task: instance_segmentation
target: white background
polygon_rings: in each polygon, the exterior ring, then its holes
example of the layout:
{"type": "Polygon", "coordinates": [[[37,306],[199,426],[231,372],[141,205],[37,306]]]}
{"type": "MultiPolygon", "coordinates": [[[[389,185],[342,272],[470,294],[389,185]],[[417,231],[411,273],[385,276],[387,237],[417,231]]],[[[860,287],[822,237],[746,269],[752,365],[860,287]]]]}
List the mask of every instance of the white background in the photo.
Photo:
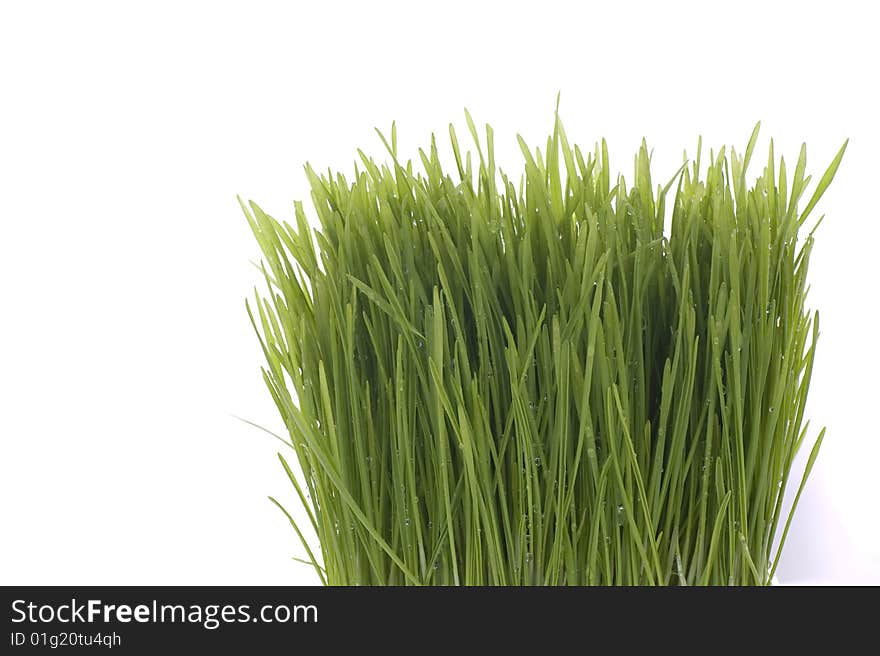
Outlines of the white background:
{"type": "Polygon", "coordinates": [[[650,141],[658,179],[670,176],[701,133],[706,145],[744,144],[755,121],[762,120],[761,154],[774,136],[777,150],[793,165],[801,141],[808,141],[808,169],[818,177],[846,136],[852,140],[837,178],[818,209],[828,214],[813,254],[811,303],[822,310],[822,334],[808,411],[816,426],[829,426],[826,442],[796,518],[779,573],[784,582],[880,583],[877,302],[878,226],[877,20],[867,3],[781,3],[749,2],[713,3],[553,3],[525,3],[232,3],[4,2],[0,11],[0,264],[0,584],[283,584],[316,582],[308,568],[289,559],[302,553],[290,528],[265,495],[294,500],[275,459],[274,440],[231,417],[238,414],[275,429],[279,423],[260,379],[261,356],[244,311],[244,299],[259,280],[249,261],[259,256],[234,196],[254,199],[277,218],[291,218],[293,199],[308,199],[302,165],[351,169],[356,146],[383,155],[372,128],[397,120],[402,151],[412,153],[453,121],[463,130],[463,107],[494,126],[500,161],[510,171],[520,167],[515,132],[534,144],[550,130],[557,90],[569,138],[587,147],[605,135],[624,174],[643,135],[650,141]]]}

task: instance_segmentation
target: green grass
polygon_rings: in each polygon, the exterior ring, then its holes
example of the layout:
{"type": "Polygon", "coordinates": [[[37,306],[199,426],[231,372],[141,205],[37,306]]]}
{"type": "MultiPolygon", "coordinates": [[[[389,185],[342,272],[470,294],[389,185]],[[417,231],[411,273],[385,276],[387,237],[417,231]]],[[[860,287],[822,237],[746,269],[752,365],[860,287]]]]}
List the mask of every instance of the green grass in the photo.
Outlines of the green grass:
{"type": "MultiPolygon", "coordinates": [[[[636,156],[632,185],[613,173],[604,141],[589,153],[571,145],[558,118],[543,152],[521,145],[526,171],[514,182],[496,168],[491,127],[481,133],[466,115],[475,150],[466,153],[450,125],[454,168],[443,170],[434,138],[415,164],[400,159],[393,127],[383,165],[360,153],[352,178],[305,168],[321,228],[312,230],[301,203],[295,204],[296,227],[276,221],[253,203],[242,205],[262,251],[266,288],[248,308],[267,361],[262,374],[287,431],[280,459],[311,527],[303,532],[287,511],[311,566],[330,585],[624,585],[767,584],[775,570],[791,517],[782,517],[782,502],[795,456],[809,433],[804,411],[818,334],[818,316],[805,307],[807,269],[814,236],[803,228],[839,166],[845,143],[801,210],[809,182],[804,148],[792,173],[770,152],[759,178],[746,186],[758,127],[741,155],[733,149],[698,154],[662,185],[652,180],[649,151],[644,143],[636,156]]],[[[814,442],[798,498],[821,445],[823,430],[814,442]]]]}

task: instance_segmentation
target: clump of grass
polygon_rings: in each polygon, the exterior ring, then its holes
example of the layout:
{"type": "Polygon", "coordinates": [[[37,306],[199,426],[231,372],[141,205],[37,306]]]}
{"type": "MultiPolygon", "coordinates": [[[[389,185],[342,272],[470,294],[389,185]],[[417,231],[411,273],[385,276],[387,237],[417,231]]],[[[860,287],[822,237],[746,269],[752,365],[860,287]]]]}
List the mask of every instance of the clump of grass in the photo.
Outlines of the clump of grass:
{"type": "MultiPolygon", "coordinates": [[[[295,204],[296,226],[278,222],[253,203],[242,205],[262,251],[266,289],[248,309],[267,360],[262,374],[289,435],[281,460],[321,547],[316,550],[288,513],[311,565],[325,584],[531,585],[632,584],[768,584],[776,567],[792,515],[777,540],[783,497],[795,455],[809,432],[803,413],[818,335],[818,317],[805,308],[806,278],[814,232],[799,234],[839,166],[845,143],[802,210],[798,207],[809,181],[804,148],[792,174],[771,150],[762,173],[750,188],[745,180],[758,132],[757,126],[742,154],[724,149],[686,163],[664,187],[653,182],[645,142],[636,155],[632,186],[612,172],[605,141],[588,153],[570,145],[558,116],[543,153],[520,141],[526,172],[517,185],[496,168],[491,127],[482,136],[466,115],[476,154],[462,151],[453,127],[449,132],[455,163],[451,174],[442,168],[435,140],[419,154],[420,166],[399,159],[395,128],[385,142],[390,162],[381,165],[361,152],[352,177],[306,168],[321,229],[311,229],[301,203],[295,204]],[[671,225],[663,225],[671,202],[671,225]]],[[[815,440],[797,498],[818,453],[824,431],[815,440]]]]}

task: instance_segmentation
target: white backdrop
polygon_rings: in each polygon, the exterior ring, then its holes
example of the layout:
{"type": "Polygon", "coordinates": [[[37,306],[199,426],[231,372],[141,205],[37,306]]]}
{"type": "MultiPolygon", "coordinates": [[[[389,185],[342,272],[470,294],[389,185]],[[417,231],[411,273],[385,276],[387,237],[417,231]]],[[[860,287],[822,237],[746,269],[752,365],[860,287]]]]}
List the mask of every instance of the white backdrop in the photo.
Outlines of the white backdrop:
{"type": "Polygon", "coordinates": [[[587,147],[604,135],[624,174],[643,135],[653,147],[657,178],[671,175],[702,133],[705,145],[744,144],[756,119],[763,123],[759,154],[774,136],[777,151],[793,163],[802,140],[808,143],[808,169],[818,177],[846,136],[851,139],[844,163],[819,209],[827,214],[813,254],[811,304],[821,310],[822,335],[808,410],[815,426],[828,425],[828,437],[796,518],[779,573],[784,583],[880,583],[877,296],[880,219],[877,215],[878,104],[876,70],[880,57],[869,3],[725,3],[723,12],[711,3],[536,3],[369,3],[167,2],[6,2],[0,9],[0,435],[0,584],[283,584],[316,582],[312,572],[289,557],[302,554],[292,530],[265,495],[295,500],[276,461],[274,440],[231,417],[236,414],[277,429],[278,422],[259,375],[261,355],[244,310],[244,299],[259,279],[249,261],[259,255],[234,196],[254,199],[278,218],[291,218],[293,199],[308,199],[302,164],[350,170],[357,147],[382,155],[374,130],[397,119],[401,149],[414,155],[434,130],[442,139],[451,120],[463,129],[463,106],[495,128],[499,162],[512,170],[520,167],[515,132],[534,144],[551,128],[557,90],[569,138],[587,147]]]}

